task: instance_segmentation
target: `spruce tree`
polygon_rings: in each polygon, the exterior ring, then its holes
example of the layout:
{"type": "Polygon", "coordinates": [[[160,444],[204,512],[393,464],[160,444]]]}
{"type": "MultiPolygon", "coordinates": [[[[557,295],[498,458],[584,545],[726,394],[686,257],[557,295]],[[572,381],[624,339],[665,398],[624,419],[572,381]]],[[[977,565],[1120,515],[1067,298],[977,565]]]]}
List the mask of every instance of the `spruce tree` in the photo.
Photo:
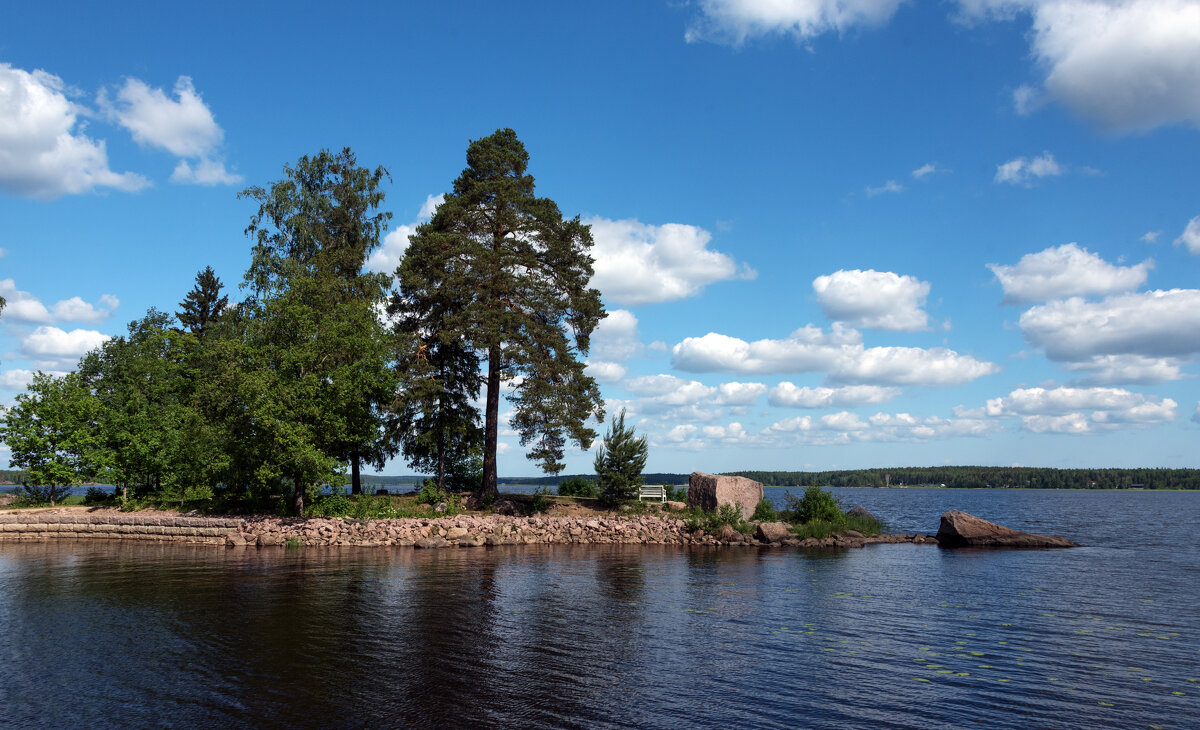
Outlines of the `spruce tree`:
{"type": "Polygon", "coordinates": [[[175,314],[181,325],[200,338],[204,337],[210,322],[218,316],[228,305],[228,296],[221,295],[222,283],[209,265],[197,274],[194,287],[180,304],[181,310],[175,314]]]}
{"type": "Polygon", "coordinates": [[[645,437],[635,437],[634,428],[625,426],[625,409],[619,416],[613,418],[609,431],[598,451],[594,461],[594,466],[597,474],[601,501],[611,506],[622,500],[637,497],[636,490],[642,482],[642,474],[648,455],[648,449],[645,437]]]}
{"type": "Polygon", "coordinates": [[[512,425],[533,458],[549,473],[561,472],[564,447],[568,439],[587,449],[597,433],[586,425],[590,417],[603,418],[602,400],[596,382],[582,371],[592,332],[604,313],[598,290],[588,286],[593,270],[591,230],[578,219],[564,219],[555,201],[534,196],[534,178],[527,173],[529,154],[512,129],[503,129],[468,145],[466,166],[429,222],[418,228],[397,271],[401,297],[418,312],[446,305],[438,338],[472,348],[486,366],[482,497],[497,494],[496,458],[499,429],[498,413],[502,382],[511,388],[512,425]]]}

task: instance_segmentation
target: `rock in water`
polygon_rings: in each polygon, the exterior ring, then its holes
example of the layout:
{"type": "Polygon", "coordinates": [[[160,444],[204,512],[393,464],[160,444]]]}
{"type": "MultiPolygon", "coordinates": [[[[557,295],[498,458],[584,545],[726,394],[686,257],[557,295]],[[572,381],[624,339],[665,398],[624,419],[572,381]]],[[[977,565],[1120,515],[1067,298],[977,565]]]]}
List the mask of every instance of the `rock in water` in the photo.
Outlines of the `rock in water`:
{"type": "Polygon", "coordinates": [[[1061,537],[1041,535],[1013,530],[958,510],[951,510],[942,515],[939,529],[936,537],[941,547],[1001,547],[1024,548],[1075,547],[1076,543],[1061,537]]]}
{"type": "Polygon", "coordinates": [[[721,476],[698,472],[693,472],[689,477],[688,507],[697,507],[704,510],[716,510],[720,505],[733,504],[740,509],[743,519],[750,519],[763,497],[763,487],[761,483],[744,477],[736,476],[721,476]]]}
{"type": "Polygon", "coordinates": [[[846,514],[851,517],[855,517],[869,519],[878,522],[879,520],[871,513],[862,506],[856,506],[848,510],[846,514]]]}

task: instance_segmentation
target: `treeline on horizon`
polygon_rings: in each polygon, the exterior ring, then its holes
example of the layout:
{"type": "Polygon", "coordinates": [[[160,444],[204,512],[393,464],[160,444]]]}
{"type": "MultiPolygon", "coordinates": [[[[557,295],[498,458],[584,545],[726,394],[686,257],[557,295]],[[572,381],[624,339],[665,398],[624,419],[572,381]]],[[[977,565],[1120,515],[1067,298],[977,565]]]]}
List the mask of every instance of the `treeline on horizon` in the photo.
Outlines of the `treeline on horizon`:
{"type": "Polygon", "coordinates": [[[945,466],[941,467],[908,467],[810,472],[792,471],[736,471],[727,474],[748,477],[769,486],[883,487],[918,486],[943,486],[950,488],[1105,489],[1200,489],[1200,469],[1138,468],[1071,469],[1032,467],[945,466]]]}

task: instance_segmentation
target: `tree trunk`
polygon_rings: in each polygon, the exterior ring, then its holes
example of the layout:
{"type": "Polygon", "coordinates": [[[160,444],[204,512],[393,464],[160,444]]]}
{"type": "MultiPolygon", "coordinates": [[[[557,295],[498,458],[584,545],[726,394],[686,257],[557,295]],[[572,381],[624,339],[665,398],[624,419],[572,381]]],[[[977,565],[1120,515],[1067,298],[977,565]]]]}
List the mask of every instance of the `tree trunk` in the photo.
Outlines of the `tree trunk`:
{"type": "Polygon", "coordinates": [[[304,508],[304,488],[299,478],[294,479],[294,491],[292,497],[292,511],[295,516],[302,516],[304,508]]]}
{"type": "Polygon", "coordinates": [[[361,495],[362,491],[360,469],[360,464],[361,458],[357,451],[353,455],[351,460],[352,478],[351,495],[361,495]]]}
{"type": "Polygon", "coordinates": [[[498,496],[497,473],[498,420],[500,378],[500,347],[495,345],[489,349],[488,374],[485,414],[485,433],[483,478],[479,496],[484,499],[498,496]]]}

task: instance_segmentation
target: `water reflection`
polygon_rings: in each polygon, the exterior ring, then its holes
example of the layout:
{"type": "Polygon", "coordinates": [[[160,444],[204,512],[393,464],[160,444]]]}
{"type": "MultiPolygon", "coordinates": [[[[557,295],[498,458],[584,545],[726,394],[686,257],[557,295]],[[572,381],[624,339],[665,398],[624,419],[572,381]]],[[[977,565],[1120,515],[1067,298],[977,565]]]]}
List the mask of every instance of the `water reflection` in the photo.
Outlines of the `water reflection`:
{"type": "Polygon", "coordinates": [[[242,551],[173,545],[73,542],[0,544],[0,703],[8,726],[376,727],[381,726],[661,727],[756,726],[881,727],[1175,726],[1200,724],[1195,646],[1200,634],[1195,550],[1125,548],[1120,541],[1071,551],[948,552],[925,546],[887,545],[833,553],[743,549],[685,549],[672,546],[523,546],[447,551],[323,549],[242,551]]]}

